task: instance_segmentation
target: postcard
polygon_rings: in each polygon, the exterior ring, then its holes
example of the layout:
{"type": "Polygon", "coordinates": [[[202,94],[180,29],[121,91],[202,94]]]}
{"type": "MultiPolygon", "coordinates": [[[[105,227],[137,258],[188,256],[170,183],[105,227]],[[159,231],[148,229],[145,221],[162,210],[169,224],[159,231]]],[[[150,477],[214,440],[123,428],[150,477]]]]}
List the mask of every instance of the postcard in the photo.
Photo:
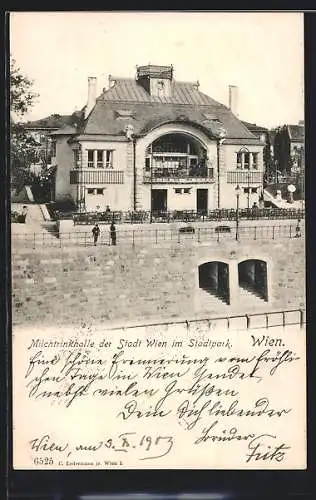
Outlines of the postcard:
{"type": "Polygon", "coordinates": [[[139,12],[21,12],[10,14],[10,35],[12,283],[13,467],[17,470],[203,469],[280,470],[306,469],[306,357],[304,84],[303,15],[299,13],[139,12]]]}

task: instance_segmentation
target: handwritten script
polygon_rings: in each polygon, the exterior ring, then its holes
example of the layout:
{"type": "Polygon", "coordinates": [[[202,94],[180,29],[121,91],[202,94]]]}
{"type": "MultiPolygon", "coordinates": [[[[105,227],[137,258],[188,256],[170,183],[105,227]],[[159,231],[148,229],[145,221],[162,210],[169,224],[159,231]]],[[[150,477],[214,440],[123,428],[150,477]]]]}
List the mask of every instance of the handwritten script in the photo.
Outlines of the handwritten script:
{"type": "Polygon", "coordinates": [[[304,386],[305,376],[304,356],[305,332],[295,327],[287,333],[284,329],[240,332],[199,332],[194,330],[164,334],[143,329],[126,331],[94,331],[84,327],[76,332],[63,331],[57,336],[51,332],[16,332],[14,339],[14,459],[16,468],[183,468],[304,468],[305,460],[304,426],[305,396],[304,386]]]}

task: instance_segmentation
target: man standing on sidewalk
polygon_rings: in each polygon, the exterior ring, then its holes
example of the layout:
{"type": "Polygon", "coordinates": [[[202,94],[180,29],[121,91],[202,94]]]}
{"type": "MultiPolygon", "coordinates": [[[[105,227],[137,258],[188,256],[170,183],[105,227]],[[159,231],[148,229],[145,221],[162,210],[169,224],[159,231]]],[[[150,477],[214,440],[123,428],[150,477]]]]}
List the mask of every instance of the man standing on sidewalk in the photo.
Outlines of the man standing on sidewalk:
{"type": "Polygon", "coordinates": [[[95,224],[95,225],[92,230],[94,241],[94,246],[98,245],[97,244],[98,239],[100,234],[100,230],[98,224],[95,224]]]}
{"type": "Polygon", "coordinates": [[[113,219],[110,227],[110,231],[111,243],[112,245],[116,245],[116,229],[113,219]]]}

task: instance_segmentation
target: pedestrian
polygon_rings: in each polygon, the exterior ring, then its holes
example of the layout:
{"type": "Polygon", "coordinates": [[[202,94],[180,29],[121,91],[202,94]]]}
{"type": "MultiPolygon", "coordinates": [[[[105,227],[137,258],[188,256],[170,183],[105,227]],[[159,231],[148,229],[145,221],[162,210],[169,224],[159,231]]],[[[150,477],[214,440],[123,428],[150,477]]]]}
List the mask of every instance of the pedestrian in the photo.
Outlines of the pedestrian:
{"type": "Polygon", "coordinates": [[[296,231],[295,238],[300,238],[301,236],[301,230],[300,225],[301,219],[298,219],[296,227],[296,231]]]}
{"type": "Polygon", "coordinates": [[[26,217],[28,212],[28,208],[25,204],[22,208],[20,219],[21,222],[24,223],[26,222],[26,217]]]}
{"type": "Polygon", "coordinates": [[[99,224],[95,224],[95,225],[92,230],[92,232],[94,240],[94,246],[98,245],[97,244],[98,239],[100,234],[100,229],[98,225],[99,224]]]}
{"type": "Polygon", "coordinates": [[[258,217],[258,212],[259,208],[257,204],[257,202],[254,202],[252,206],[252,219],[257,219],[258,217]]]}
{"type": "Polygon", "coordinates": [[[113,219],[110,227],[110,231],[111,243],[112,245],[116,245],[116,229],[113,219]]]}

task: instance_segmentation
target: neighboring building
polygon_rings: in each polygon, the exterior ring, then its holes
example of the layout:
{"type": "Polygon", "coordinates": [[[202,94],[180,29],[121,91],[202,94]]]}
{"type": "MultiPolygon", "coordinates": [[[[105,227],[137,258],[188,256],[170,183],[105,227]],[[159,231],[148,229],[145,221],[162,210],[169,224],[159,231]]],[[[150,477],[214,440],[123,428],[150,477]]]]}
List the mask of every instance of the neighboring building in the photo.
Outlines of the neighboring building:
{"type": "Polygon", "coordinates": [[[235,190],[238,184],[242,189],[239,207],[247,207],[258,201],[263,188],[263,144],[232,112],[236,87],[230,89],[230,109],[199,91],[199,83],[179,82],[174,80],[173,67],[148,65],[137,68],[136,79],[109,77],[109,86],[97,99],[96,78],[88,78],[88,101],[76,123],[67,124],[50,135],[56,143],[56,200],[73,199],[77,204],[79,209],[88,211],[97,210],[103,211],[107,205],[113,210],[150,210],[155,211],[192,210],[203,211],[219,208],[231,208],[236,206],[235,190]]]}
{"type": "Polygon", "coordinates": [[[275,130],[274,145],[274,158],[276,163],[276,167],[282,174],[289,175],[303,173],[305,169],[305,164],[304,157],[305,159],[304,137],[305,137],[304,122],[301,122],[297,125],[285,125],[275,130]]]}
{"type": "Polygon", "coordinates": [[[24,127],[27,133],[32,136],[34,140],[38,143],[37,149],[38,157],[38,163],[31,165],[31,171],[36,172],[40,171],[43,165],[48,166],[52,165],[52,159],[56,156],[55,141],[52,140],[51,133],[57,130],[66,124],[72,124],[76,118],[76,112],[72,115],[65,115],[53,114],[45,118],[33,121],[29,121],[25,123],[24,127]]]}
{"type": "Polygon", "coordinates": [[[249,131],[264,143],[263,156],[263,161],[265,173],[267,176],[271,172],[273,163],[272,158],[273,158],[272,154],[271,145],[271,137],[269,129],[265,127],[259,126],[256,124],[243,121],[242,123],[247,127],[249,131]]]}

